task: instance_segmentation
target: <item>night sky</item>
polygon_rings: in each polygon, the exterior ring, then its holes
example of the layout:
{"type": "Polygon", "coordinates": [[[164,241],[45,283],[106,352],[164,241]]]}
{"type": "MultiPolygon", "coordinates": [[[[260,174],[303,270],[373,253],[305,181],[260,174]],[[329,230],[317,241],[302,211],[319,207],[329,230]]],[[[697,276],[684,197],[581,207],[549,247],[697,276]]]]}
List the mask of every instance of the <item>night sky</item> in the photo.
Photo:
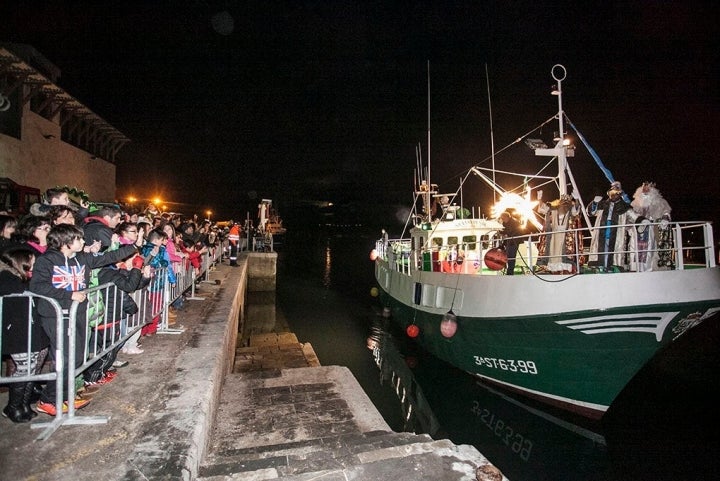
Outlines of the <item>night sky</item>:
{"type": "MultiPolygon", "coordinates": [[[[342,204],[409,205],[418,142],[427,158],[427,61],[431,79],[431,150],[433,181],[454,192],[463,171],[491,156],[487,70],[490,84],[495,151],[539,125],[557,111],[556,97],[550,96],[552,65],[562,63],[569,72],[563,86],[565,111],[630,195],[643,180],[654,180],[674,209],[672,218],[720,220],[716,157],[720,128],[718,93],[718,9],[713,2],[591,2],[453,1],[441,2],[259,1],[243,2],[199,0],[195,1],[80,1],[68,2],[4,1],[0,7],[0,40],[31,44],[63,71],[58,84],[132,140],[117,155],[117,195],[167,199],[174,210],[214,210],[220,217],[241,216],[262,197],[272,198],[281,212],[303,201],[331,201],[342,204]]],[[[583,147],[571,162],[586,201],[609,186],[583,147]]],[[[541,163],[522,145],[496,155],[496,164],[525,162],[533,173],[541,163]]],[[[533,136],[552,137],[552,126],[533,136]]]]}

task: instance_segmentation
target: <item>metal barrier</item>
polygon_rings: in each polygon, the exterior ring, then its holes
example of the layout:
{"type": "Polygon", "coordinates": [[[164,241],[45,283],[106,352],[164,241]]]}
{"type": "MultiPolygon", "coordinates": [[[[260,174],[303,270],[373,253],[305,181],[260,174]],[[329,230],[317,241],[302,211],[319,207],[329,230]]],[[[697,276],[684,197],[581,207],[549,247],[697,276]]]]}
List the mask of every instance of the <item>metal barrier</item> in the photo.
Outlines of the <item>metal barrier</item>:
{"type": "MultiPolygon", "coordinates": [[[[180,334],[185,330],[168,326],[168,310],[171,304],[187,291],[191,294],[186,300],[203,300],[195,295],[196,282],[208,281],[210,272],[217,263],[221,262],[224,249],[222,244],[202,255],[200,268],[195,268],[185,259],[176,273],[177,284],[170,285],[168,281],[168,268],[159,269],[155,271],[148,285],[129,294],[138,307],[136,314],[126,315],[124,309],[128,303],[118,285],[108,283],[86,290],[88,299],[102,300],[103,307],[102,314],[88,315],[91,309],[90,302],[86,301],[84,332],[78,333],[76,323],[80,303],[74,301],[68,313],[64,312],[56,300],[28,292],[0,296],[0,343],[2,343],[4,302],[12,298],[26,299],[28,306],[28,339],[32,338],[32,329],[43,329],[34,321],[32,313],[36,300],[43,299],[50,303],[56,311],[56,350],[54,354],[54,371],[35,374],[29,372],[29,362],[26,375],[5,376],[5,372],[0,372],[0,383],[31,382],[57,382],[55,405],[58,411],[51,422],[40,422],[29,424],[32,429],[43,429],[36,439],[45,440],[62,425],[102,424],[108,422],[109,416],[76,416],[73,401],[77,394],[76,379],[88,369],[122,347],[126,341],[158,316],[158,333],[180,334]],[[76,364],[76,343],[78,339],[85,340],[83,361],[76,364]],[[66,345],[68,356],[68,377],[64,380],[63,369],[63,351],[66,345]],[[67,383],[67,412],[63,412],[63,382],[67,383]]],[[[32,353],[29,339],[26,353],[29,359],[32,353]]]]}
{"type": "MultiPolygon", "coordinates": [[[[3,315],[5,303],[12,299],[18,299],[27,303],[28,313],[28,337],[27,348],[24,354],[30,359],[32,355],[31,342],[33,329],[42,329],[41,325],[34,323],[33,312],[36,300],[43,299],[51,305],[56,314],[56,350],[54,354],[56,360],[53,371],[35,374],[30,372],[31,362],[27,363],[27,373],[23,375],[16,375],[17,371],[11,376],[4,376],[4,372],[0,372],[0,383],[33,382],[57,382],[60,387],[64,381],[63,376],[62,353],[64,346],[64,326],[68,323],[69,315],[63,312],[58,302],[54,299],[28,292],[20,294],[10,294],[0,297],[0,345],[2,345],[2,337],[5,330],[3,315]]],[[[37,439],[47,439],[63,422],[62,409],[59,410],[51,423],[38,423],[38,427],[47,427],[41,434],[37,439]]],[[[57,389],[56,394],[56,406],[63,406],[62,389],[57,389]]],[[[13,306],[17,308],[22,306],[13,306]]]]}

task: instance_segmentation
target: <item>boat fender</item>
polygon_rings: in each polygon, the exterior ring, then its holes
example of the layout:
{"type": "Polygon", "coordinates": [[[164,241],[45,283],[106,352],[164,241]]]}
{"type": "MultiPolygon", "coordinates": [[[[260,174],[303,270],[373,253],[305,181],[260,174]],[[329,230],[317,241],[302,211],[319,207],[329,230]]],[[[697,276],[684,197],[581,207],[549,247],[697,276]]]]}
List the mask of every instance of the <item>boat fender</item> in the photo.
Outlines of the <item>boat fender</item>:
{"type": "Polygon", "coordinates": [[[369,256],[370,260],[374,262],[378,257],[378,253],[376,249],[372,249],[369,256]]]}
{"type": "Polygon", "coordinates": [[[407,326],[406,331],[408,337],[413,338],[413,339],[418,337],[420,331],[418,326],[414,324],[410,324],[412,325],[407,326]]]}
{"type": "Polygon", "coordinates": [[[440,324],[440,330],[442,335],[446,338],[450,338],[454,336],[457,331],[457,318],[453,312],[450,311],[444,315],[442,320],[440,324]]]}
{"type": "Polygon", "coordinates": [[[486,266],[490,269],[496,271],[502,270],[506,267],[507,263],[507,255],[504,249],[498,247],[488,250],[484,257],[484,261],[486,266]]]}
{"type": "Polygon", "coordinates": [[[373,287],[370,289],[370,293],[371,297],[378,297],[379,293],[379,291],[377,287],[373,287]]]}

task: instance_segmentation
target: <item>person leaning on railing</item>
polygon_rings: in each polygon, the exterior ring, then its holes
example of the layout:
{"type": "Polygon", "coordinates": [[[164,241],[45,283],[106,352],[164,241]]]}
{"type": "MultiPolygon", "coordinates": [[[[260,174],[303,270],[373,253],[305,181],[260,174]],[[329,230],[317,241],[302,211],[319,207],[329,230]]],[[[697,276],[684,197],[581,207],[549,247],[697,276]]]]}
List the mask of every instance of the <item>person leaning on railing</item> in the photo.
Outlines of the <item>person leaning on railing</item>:
{"type": "MultiPolygon", "coordinates": [[[[50,342],[43,330],[33,322],[29,325],[29,299],[20,297],[3,298],[1,315],[2,339],[2,356],[9,355],[16,368],[12,376],[27,376],[40,373],[47,353],[50,342]],[[28,352],[28,337],[31,337],[30,352],[28,352]]],[[[28,289],[30,277],[35,259],[35,253],[30,247],[20,244],[4,246],[0,252],[0,295],[23,293],[28,289]]],[[[34,396],[35,382],[16,382],[9,384],[8,404],[2,411],[2,415],[17,423],[28,422],[38,414],[29,407],[34,396]]]]}
{"type": "MultiPolygon", "coordinates": [[[[64,349],[62,353],[63,358],[62,363],[65,380],[71,374],[70,370],[82,365],[86,341],[85,336],[85,329],[87,305],[87,295],[85,291],[89,283],[92,269],[117,262],[133,255],[137,252],[136,246],[129,245],[98,255],[83,252],[84,232],[76,226],[67,224],[53,226],[47,237],[48,247],[45,253],[36,259],[30,284],[30,291],[57,300],[64,312],[69,312],[74,302],[78,302],[75,329],[75,365],[69,366],[69,349],[64,349]]],[[[37,311],[40,317],[40,323],[50,339],[50,355],[54,357],[56,350],[56,321],[55,312],[49,304],[41,300],[37,304],[37,311]]],[[[37,405],[39,411],[52,415],[56,415],[55,396],[58,387],[56,382],[48,382],[37,405]]],[[[75,399],[74,405],[77,410],[87,405],[89,399],[75,399]]],[[[67,394],[65,386],[60,386],[65,400],[63,411],[67,409],[67,394]]]]}
{"type": "MultiPolygon", "coordinates": [[[[103,351],[119,340],[126,329],[127,317],[136,314],[139,310],[138,306],[129,294],[148,285],[152,274],[150,265],[144,265],[144,259],[138,254],[124,261],[102,267],[98,273],[99,285],[114,284],[114,288],[105,289],[101,291],[103,297],[105,314],[103,318],[104,322],[93,327],[91,345],[98,352],[103,351]]],[[[119,351],[124,345],[119,344],[83,372],[85,386],[103,385],[112,381],[115,377],[115,371],[111,370],[115,362],[119,351]]]]}

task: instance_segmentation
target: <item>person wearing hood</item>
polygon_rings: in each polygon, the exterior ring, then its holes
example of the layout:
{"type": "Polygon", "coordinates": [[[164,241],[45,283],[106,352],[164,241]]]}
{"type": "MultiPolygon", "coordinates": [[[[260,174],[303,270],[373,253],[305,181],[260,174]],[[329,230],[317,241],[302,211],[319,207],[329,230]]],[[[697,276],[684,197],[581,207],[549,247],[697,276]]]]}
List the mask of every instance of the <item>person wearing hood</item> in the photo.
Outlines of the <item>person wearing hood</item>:
{"type": "MultiPolygon", "coordinates": [[[[4,298],[2,305],[3,311],[0,318],[2,333],[2,356],[9,355],[16,368],[11,377],[28,376],[40,373],[46,356],[50,342],[44,331],[31,316],[29,299],[21,297],[4,298]],[[30,351],[28,351],[28,338],[30,338],[30,351]]],[[[26,245],[17,244],[4,246],[0,252],[0,295],[17,294],[25,292],[28,288],[35,259],[35,251],[26,245]]],[[[30,408],[30,404],[35,393],[36,382],[15,382],[8,385],[8,403],[1,414],[16,423],[28,422],[38,414],[30,408]]]]}

